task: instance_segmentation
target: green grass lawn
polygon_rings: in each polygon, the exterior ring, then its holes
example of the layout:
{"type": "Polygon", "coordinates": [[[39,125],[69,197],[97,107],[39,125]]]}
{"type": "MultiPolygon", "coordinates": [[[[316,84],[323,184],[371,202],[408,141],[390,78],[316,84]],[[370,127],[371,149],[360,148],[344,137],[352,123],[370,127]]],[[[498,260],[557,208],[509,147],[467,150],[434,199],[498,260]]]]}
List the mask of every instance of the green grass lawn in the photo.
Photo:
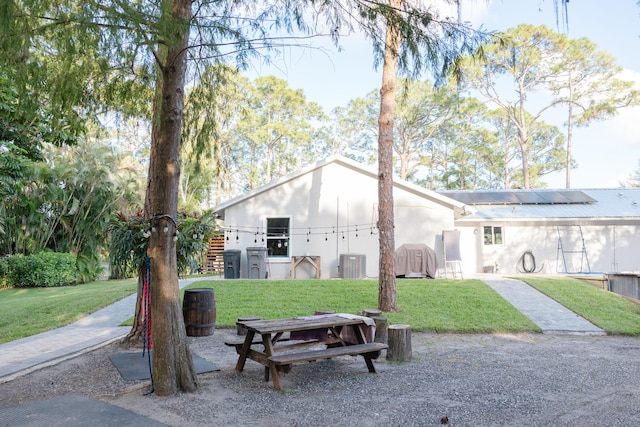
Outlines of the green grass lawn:
{"type": "MultiPolygon", "coordinates": [[[[478,280],[448,280],[398,279],[397,284],[398,312],[385,314],[391,324],[408,324],[416,331],[431,331],[457,333],[481,333],[539,331],[538,327],[503,299],[487,285],[478,280]]],[[[207,280],[194,283],[189,288],[213,288],[216,304],[217,327],[234,327],[238,317],[253,315],[268,319],[312,314],[317,310],[333,310],[337,312],[356,313],[364,309],[377,307],[378,281],[370,280],[207,280]]],[[[132,279],[123,281],[104,281],[69,287],[25,289],[0,289],[0,343],[6,342],[68,324],[136,291],[136,281],[132,279]]],[[[520,278],[612,334],[640,335],[640,307],[627,299],[599,289],[573,278],[526,276],[520,278]]]]}
{"type": "MultiPolygon", "coordinates": [[[[217,327],[234,327],[238,317],[253,315],[266,319],[297,316],[313,314],[317,310],[333,310],[337,312],[356,313],[364,309],[377,307],[378,291],[378,282],[371,280],[273,280],[263,281],[228,280],[224,281],[203,281],[192,284],[191,288],[213,288],[216,302],[217,327]]],[[[487,285],[477,280],[436,280],[406,279],[397,281],[398,312],[385,314],[391,324],[410,324],[415,331],[431,330],[441,332],[539,331],[536,325],[505,301],[487,285]]]]}

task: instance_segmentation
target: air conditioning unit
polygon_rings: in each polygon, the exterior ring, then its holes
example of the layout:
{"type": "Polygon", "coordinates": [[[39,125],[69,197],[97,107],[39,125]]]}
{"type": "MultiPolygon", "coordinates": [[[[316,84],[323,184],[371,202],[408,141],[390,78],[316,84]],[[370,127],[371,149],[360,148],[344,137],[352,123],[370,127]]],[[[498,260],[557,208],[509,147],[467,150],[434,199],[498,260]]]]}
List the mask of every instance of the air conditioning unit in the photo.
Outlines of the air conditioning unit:
{"type": "Polygon", "coordinates": [[[340,260],[339,269],[340,277],[344,279],[354,279],[365,278],[366,274],[366,256],[363,254],[340,254],[340,260]]]}

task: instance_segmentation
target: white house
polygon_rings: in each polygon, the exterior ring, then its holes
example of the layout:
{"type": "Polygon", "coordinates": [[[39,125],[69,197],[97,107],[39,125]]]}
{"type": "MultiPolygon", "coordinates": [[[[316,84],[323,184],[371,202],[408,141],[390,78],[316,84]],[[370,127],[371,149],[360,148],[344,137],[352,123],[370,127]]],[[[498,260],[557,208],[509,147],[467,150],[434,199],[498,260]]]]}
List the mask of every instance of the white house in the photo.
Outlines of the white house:
{"type": "MultiPolygon", "coordinates": [[[[239,277],[251,277],[254,248],[266,248],[266,272],[269,278],[292,278],[292,262],[299,261],[294,274],[299,278],[316,277],[316,271],[310,261],[320,260],[320,278],[354,277],[377,277],[379,262],[378,231],[376,227],[378,204],[378,180],[377,171],[340,156],[333,156],[215,207],[214,211],[224,223],[225,237],[225,250],[240,250],[239,277]],[[247,259],[247,248],[250,248],[251,257],[247,259]]],[[[453,228],[456,220],[472,212],[463,203],[401,180],[394,180],[395,230],[396,247],[406,243],[422,243],[437,251],[442,230],[453,228]]]]}
{"type": "Polygon", "coordinates": [[[453,191],[440,193],[473,207],[473,214],[456,219],[455,227],[461,230],[461,247],[464,270],[481,272],[497,265],[499,273],[513,273],[531,270],[546,274],[639,272],[640,265],[640,189],[625,188],[621,189],[599,189],[471,191],[453,191]]]}
{"type": "MultiPolygon", "coordinates": [[[[442,268],[442,230],[459,229],[463,273],[497,272],[507,274],[536,271],[542,274],[640,272],[640,189],[524,190],[434,192],[401,180],[394,180],[395,230],[395,246],[417,243],[425,244],[437,253],[442,268]]],[[[378,231],[376,227],[378,188],[377,171],[340,156],[333,156],[217,206],[214,210],[224,222],[226,250],[240,250],[240,277],[252,277],[253,256],[247,257],[247,248],[264,248],[266,275],[271,278],[292,278],[292,265],[299,261],[294,275],[299,278],[317,277],[312,262],[319,261],[319,276],[323,278],[354,277],[377,277],[379,261],[378,231]]]]}

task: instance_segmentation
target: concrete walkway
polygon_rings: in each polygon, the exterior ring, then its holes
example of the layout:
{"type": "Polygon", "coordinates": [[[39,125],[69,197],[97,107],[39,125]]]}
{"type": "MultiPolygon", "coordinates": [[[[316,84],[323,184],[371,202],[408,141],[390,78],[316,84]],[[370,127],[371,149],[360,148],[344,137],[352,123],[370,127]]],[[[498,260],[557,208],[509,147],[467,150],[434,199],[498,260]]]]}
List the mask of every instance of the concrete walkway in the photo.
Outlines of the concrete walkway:
{"type": "Polygon", "coordinates": [[[583,318],[527,284],[519,280],[504,278],[482,278],[482,280],[542,329],[543,333],[594,334],[605,335],[605,331],[589,322],[583,318]]]}
{"type": "MultiPolygon", "coordinates": [[[[128,326],[123,327],[119,325],[134,315],[136,295],[134,294],[89,315],[67,326],[0,345],[0,384],[35,370],[55,364],[124,337],[132,329],[128,326]]],[[[215,278],[208,277],[194,278],[179,280],[180,289],[198,280],[211,280],[215,278]]]]}
{"type": "MultiPolygon", "coordinates": [[[[35,370],[58,363],[123,337],[129,332],[130,328],[117,326],[132,316],[134,312],[136,295],[132,295],[112,305],[98,311],[70,325],[54,330],[0,345],[0,384],[35,370]]],[[[602,330],[521,281],[497,277],[482,277],[481,279],[494,289],[510,303],[533,321],[546,333],[593,334],[605,334],[602,330]]],[[[180,279],[179,284],[181,288],[198,280],[211,280],[211,277],[180,279]]]]}

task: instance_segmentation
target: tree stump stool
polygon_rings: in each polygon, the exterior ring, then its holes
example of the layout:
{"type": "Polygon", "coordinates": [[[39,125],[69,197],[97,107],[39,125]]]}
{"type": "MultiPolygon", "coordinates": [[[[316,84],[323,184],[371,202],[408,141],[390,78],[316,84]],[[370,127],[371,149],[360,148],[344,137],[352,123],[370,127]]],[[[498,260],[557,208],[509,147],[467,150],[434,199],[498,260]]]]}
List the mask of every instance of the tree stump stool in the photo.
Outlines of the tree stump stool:
{"type": "Polygon", "coordinates": [[[371,318],[375,321],[376,330],[374,340],[374,342],[387,343],[387,339],[388,319],[382,316],[382,311],[378,309],[365,309],[361,312],[363,316],[371,318]]]}
{"type": "Polygon", "coordinates": [[[371,318],[375,321],[376,331],[375,330],[374,342],[382,343],[387,344],[388,340],[388,319],[382,316],[372,316],[371,318]]]}
{"type": "Polygon", "coordinates": [[[382,316],[382,311],[378,309],[364,309],[363,311],[363,315],[367,317],[373,317],[382,316]]]}
{"type": "Polygon", "coordinates": [[[249,321],[261,320],[261,318],[260,317],[252,316],[245,316],[243,317],[239,317],[237,320],[237,335],[243,336],[247,334],[247,330],[238,323],[242,322],[249,321]]]}
{"type": "Polygon", "coordinates": [[[410,325],[390,325],[388,328],[388,345],[386,357],[387,360],[404,362],[410,360],[412,356],[411,337],[411,330],[410,325]]]}

